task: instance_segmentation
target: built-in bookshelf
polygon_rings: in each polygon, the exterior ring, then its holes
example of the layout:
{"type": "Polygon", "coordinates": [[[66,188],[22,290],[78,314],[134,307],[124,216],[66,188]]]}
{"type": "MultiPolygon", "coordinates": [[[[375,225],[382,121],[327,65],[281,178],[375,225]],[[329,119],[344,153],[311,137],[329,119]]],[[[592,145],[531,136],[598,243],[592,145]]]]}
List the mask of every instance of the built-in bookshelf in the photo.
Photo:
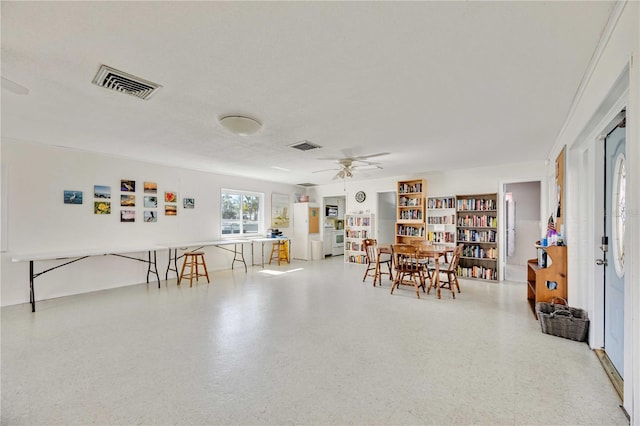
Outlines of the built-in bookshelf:
{"type": "Polygon", "coordinates": [[[397,207],[396,226],[395,231],[396,235],[395,239],[396,243],[410,243],[416,240],[422,240],[426,239],[427,232],[426,225],[426,180],[422,179],[414,179],[412,180],[398,181],[397,192],[397,207]]]}
{"type": "Polygon", "coordinates": [[[426,239],[433,243],[451,245],[455,245],[456,241],[456,197],[451,196],[445,197],[431,197],[427,198],[427,234],[426,239]]]}
{"type": "Polygon", "coordinates": [[[344,261],[347,263],[358,263],[362,264],[366,263],[366,257],[363,245],[363,240],[367,238],[374,238],[374,214],[347,214],[344,219],[345,227],[344,252],[344,261]]]}
{"type": "Polygon", "coordinates": [[[456,196],[456,216],[457,242],[464,244],[463,250],[458,267],[458,275],[462,277],[498,281],[498,251],[497,194],[460,195],[456,196]]]}

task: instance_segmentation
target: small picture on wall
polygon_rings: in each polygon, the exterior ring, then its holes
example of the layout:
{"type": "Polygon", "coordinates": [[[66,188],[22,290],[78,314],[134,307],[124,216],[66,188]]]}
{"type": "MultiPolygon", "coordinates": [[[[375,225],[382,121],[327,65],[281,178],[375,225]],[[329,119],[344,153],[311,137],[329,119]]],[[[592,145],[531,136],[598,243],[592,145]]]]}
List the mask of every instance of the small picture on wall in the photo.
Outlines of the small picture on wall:
{"type": "Polygon", "coordinates": [[[64,190],[64,194],[63,198],[65,204],[82,204],[83,202],[83,192],[81,191],[68,190],[64,190]]]}
{"type": "Polygon", "coordinates": [[[177,192],[165,192],[165,202],[170,202],[174,203],[177,202],[178,196],[177,192]]]}
{"type": "Polygon", "coordinates": [[[165,215],[169,216],[173,216],[177,215],[177,206],[175,205],[165,205],[165,215]]]}
{"type": "Polygon", "coordinates": [[[144,193],[152,194],[156,194],[157,192],[157,183],[153,182],[146,182],[145,180],[144,184],[143,189],[144,187],[144,193]]]}
{"type": "Polygon", "coordinates": [[[145,210],[143,214],[144,214],[144,222],[157,222],[157,211],[153,210],[145,210]]]}
{"type": "Polygon", "coordinates": [[[135,222],[135,210],[121,210],[120,215],[120,221],[123,222],[135,222]]]}
{"type": "Polygon", "coordinates": [[[135,192],[135,181],[133,180],[128,180],[122,179],[121,182],[121,191],[124,192],[135,192]]]}
{"type": "Polygon", "coordinates": [[[184,198],[183,201],[183,208],[188,209],[194,209],[195,203],[195,199],[193,198],[184,198]]]}
{"type": "Polygon", "coordinates": [[[121,206],[130,207],[134,207],[135,205],[135,195],[122,194],[121,197],[120,204],[121,206]]]}
{"type": "Polygon", "coordinates": [[[94,185],[94,197],[97,198],[110,199],[111,197],[111,187],[109,186],[98,185],[94,185]]]}
{"type": "Polygon", "coordinates": [[[107,201],[98,201],[94,202],[94,213],[97,214],[110,214],[111,212],[111,203],[107,201]]]}
{"type": "Polygon", "coordinates": [[[144,196],[144,207],[147,208],[156,208],[158,203],[157,201],[157,197],[155,196],[144,196]]]}

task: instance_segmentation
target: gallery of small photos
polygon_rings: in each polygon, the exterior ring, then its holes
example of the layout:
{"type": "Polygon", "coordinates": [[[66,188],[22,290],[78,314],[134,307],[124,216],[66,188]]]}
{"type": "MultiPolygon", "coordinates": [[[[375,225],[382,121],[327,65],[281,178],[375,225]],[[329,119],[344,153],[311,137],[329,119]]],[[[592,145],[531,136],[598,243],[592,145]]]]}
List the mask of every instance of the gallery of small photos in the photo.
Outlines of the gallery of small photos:
{"type": "MultiPolygon", "coordinates": [[[[120,184],[120,222],[135,222],[136,216],[136,184],[135,180],[121,179],[120,184]]],[[[158,214],[158,194],[157,183],[144,181],[143,186],[143,221],[151,223],[157,222],[158,214]]],[[[94,185],[94,214],[101,215],[107,215],[111,214],[111,186],[101,185],[94,185]]],[[[164,193],[164,208],[166,216],[177,216],[177,211],[178,193],[173,191],[168,191],[164,193]]],[[[83,191],[73,190],[64,190],[64,194],[63,199],[65,204],[79,205],[83,204],[83,191]]],[[[195,198],[183,198],[183,208],[192,210],[195,206],[195,198]]]]}

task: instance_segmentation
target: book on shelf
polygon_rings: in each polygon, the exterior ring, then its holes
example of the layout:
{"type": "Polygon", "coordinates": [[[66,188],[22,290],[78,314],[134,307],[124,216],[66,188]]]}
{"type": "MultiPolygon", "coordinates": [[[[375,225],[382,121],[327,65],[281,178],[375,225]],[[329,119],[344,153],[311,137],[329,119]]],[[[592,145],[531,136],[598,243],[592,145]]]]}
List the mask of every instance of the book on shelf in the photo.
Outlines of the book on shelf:
{"type": "Polygon", "coordinates": [[[492,230],[480,231],[473,229],[458,229],[458,241],[463,242],[476,242],[495,243],[497,232],[492,230]]]}
{"type": "Polygon", "coordinates": [[[451,225],[455,224],[455,215],[448,215],[444,216],[429,216],[427,219],[428,224],[451,224],[451,225]]]}
{"type": "Polygon", "coordinates": [[[410,193],[418,193],[422,192],[422,184],[421,182],[417,182],[412,184],[404,182],[399,184],[399,193],[403,194],[410,193]]]}
{"type": "Polygon", "coordinates": [[[481,199],[471,198],[457,198],[457,211],[487,211],[496,210],[496,200],[480,198],[481,199]]]}
{"type": "Polygon", "coordinates": [[[455,208],[455,197],[438,197],[436,198],[428,198],[427,205],[429,209],[438,209],[455,208]]]}
{"type": "Polygon", "coordinates": [[[458,217],[457,226],[464,227],[497,227],[497,219],[495,216],[485,215],[468,215],[462,216],[462,215],[458,217]]]}

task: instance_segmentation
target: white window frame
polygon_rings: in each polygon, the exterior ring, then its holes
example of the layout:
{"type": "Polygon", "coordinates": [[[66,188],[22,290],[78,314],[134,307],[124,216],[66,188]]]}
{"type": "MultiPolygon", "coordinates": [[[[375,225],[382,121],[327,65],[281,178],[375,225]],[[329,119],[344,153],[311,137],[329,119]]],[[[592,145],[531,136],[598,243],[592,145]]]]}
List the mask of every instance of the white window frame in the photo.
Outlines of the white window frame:
{"type": "Polygon", "coordinates": [[[220,226],[221,238],[244,238],[254,236],[263,236],[265,232],[265,217],[264,213],[265,205],[265,198],[264,193],[251,191],[222,188],[220,196],[220,226]],[[246,226],[243,219],[240,219],[238,226],[238,232],[234,233],[232,227],[231,232],[227,232],[230,225],[228,219],[224,219],[224,212],[223,214],[224,203],[223,198],[226,194],[244,196],[253,196],[258,198],[259,202],[258,210],[257,227],[255,232],[251,231],[247,232],[244,228],[246,226]]]}

